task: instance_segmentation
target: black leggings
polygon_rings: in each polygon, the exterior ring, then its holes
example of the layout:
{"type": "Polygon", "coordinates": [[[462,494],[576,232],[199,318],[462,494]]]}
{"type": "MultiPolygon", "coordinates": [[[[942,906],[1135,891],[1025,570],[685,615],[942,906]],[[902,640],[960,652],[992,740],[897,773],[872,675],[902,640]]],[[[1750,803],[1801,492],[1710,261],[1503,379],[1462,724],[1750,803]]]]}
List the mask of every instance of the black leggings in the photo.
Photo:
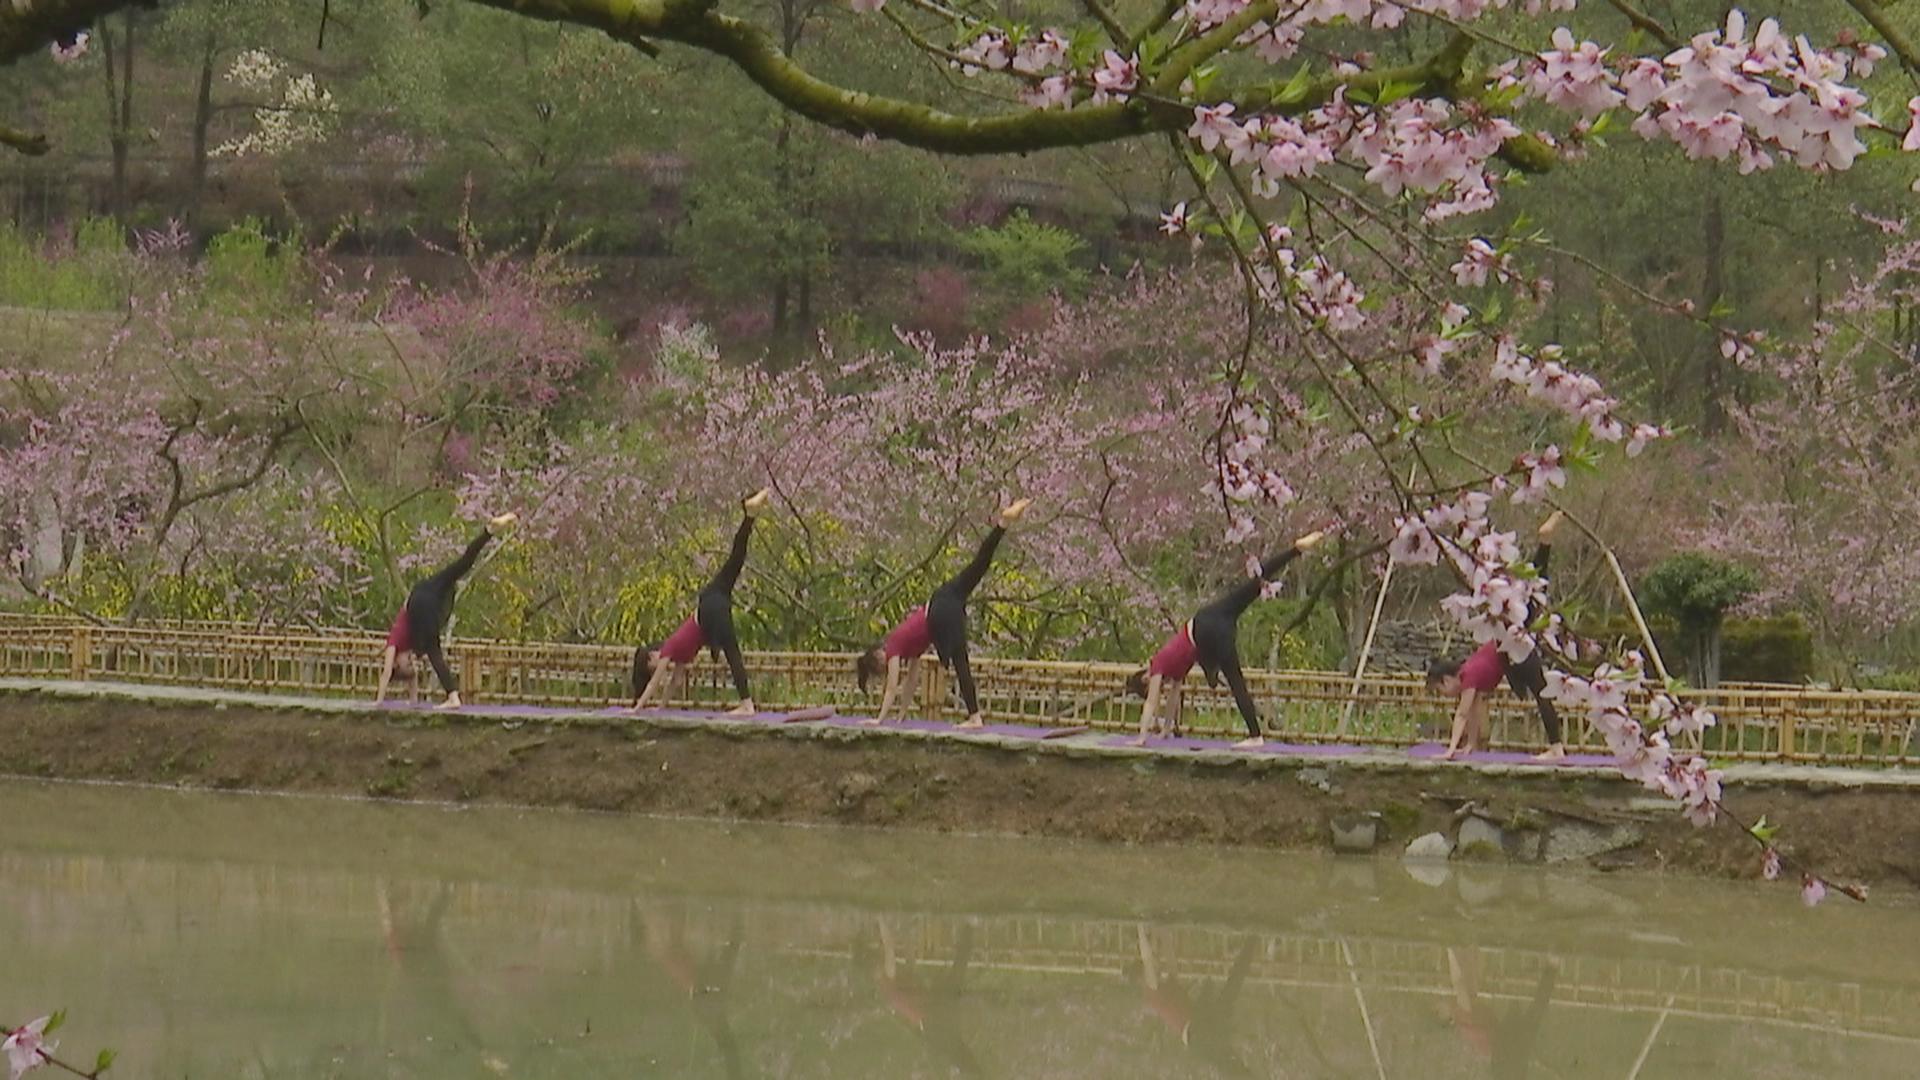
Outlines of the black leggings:
{"type": "MultiPolygon", "coordinates": [[[[1552,702],[1545,698],[1546,679],[1537,643],[1536,648],[1525,660],[1509,665],[1507,672],[1507,682],[1515,694],[1523,698],[1531,698],[1541,719],[1549,744],[1562,743],[1562,723],[1552,702]]],[[[1537,548],[1532,561],[1535,569],[1544,575],[1550,563],[1550,546],[1543,543],[1537,548]]],[[[1529,623],[1537,617],[1537,611],[1531,606],[1528,613],[1529,623]]]]}
{"type": "Polygon", "coordinates": [[[1200,665],[1211,687],[1224,678],[1251,738],[1263,734],[1258,713],[1245,681],[1237,648],[1237,619],[1258,596],[1265,583],[1299,555],[1298,548],[1290,549],[1261,563],[1259,578],[1250,579],[1224,592],[1198,611],[1192,619],[1191,634],[1200,665]]]}
{"type": "Polygon", "coordinates": [[[936,589],[926,607],[930,635],[940,663],[953,671],[968,718],[979,713],[977,691],[970,669],[967,642],[967,606],[971,594],[984,578],[1005,531],[1004,527],[994,526],[979,547],[973,560],[959,573],[936,589]]]}
{"type": "Polygon", "coordinates": [[[413,652],[426,656],[445,693],[455,692],[455,683],[445,657],[441,640],[444,627],[450,619],[458,581],[472,569],[478,557],[492,539],[491,533],[483,530],[469,545],[458,559],[413,587],[405,604],[405,610],[413,652]]]}
{"type": "Polygon", "coordinates": [[[743,516],[732,543],[728,559],[697,596],[695,617],[711,653],[725,656],[739,699],[745,700],[751,697],[746,672],[732,617],[732,594],[745,562],[750,534],[755,520],[752,516],[743,516]]]}

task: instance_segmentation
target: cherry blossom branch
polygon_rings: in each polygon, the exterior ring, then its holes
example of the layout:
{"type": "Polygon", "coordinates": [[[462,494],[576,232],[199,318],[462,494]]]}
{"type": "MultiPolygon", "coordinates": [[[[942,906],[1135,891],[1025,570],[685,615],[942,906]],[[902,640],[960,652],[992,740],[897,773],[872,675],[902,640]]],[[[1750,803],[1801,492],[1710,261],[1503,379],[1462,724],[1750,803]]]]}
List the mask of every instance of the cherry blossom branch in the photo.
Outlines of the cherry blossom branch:
{"type": "MultiPolygon", "coordinates": [[[[1546,502],[1573,523],[1586,537],[1600,549],[1614,576],[1618,587],[1639,633],[1646,651],[1663,683],[1671,684],[1672,679],[1634,593],[1612,548],[1582,516],[1564,506],[1560,500],[1548,496],[1546,502]]],[[[1475,458],[1472,454],[1457,447],[1449,433],[1443,442],[1449,452],[1477,468],[1491,472],[1490,467],[1475,458]]]]}
{"type": "Polygon", "coordinates": [[[1144,22],[1127,38],[1126,49],[1128,53],[1137,53],[1140,47],[1148,37],[1168,24],[1183,7],[1186,0],[1162,0],[1162,4],[1157,11],[1144,22]]]}
{"type": "Polygon", "coordinates": [[[1866,20],[1900,59],[1902,65],[1911,76],[1920,77],[1920,54],[1903,31],[1890,20],[1880,5],[1870,0],[1847,0],[1848,5],[1866,20]]]}
{"type": "Polygon", "coordinates": [[[1646,33],[1669,50],[1677,50],[1683,47],[1683,41],[1655,19],[1639,9],[1627,0],[1607,0],[1611,5],[1629,20],[1630,24],[1646,33]]]}
{"type": "Polygon", "coordinates": [[[1101,25],[1113,43],[1119,45],[1130,40],[1129,33],[1110,9],[1100,0],[1081,0],[1083,6],[1101,25]]]}

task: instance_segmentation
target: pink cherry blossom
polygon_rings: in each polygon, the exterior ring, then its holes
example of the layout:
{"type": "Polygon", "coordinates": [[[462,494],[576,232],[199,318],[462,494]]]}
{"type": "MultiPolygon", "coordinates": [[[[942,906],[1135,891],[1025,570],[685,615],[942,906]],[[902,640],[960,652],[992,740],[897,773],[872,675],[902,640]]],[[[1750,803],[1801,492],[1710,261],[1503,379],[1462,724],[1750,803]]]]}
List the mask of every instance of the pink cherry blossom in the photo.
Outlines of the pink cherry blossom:
{"type": "Polygon", "coordinates": [[[1200,144],[1204,151],[1212,153],[1224,140],[1231,151],[1236,141],[1244,143],[1245,135],[1239,124],[1232,119],[1235,107],[1231,102],[1212,106],[1196,106],[1194,110],[1195,121],[1188,131],[1188,136],[1200,144]]]}
{"type": "Polygon", "coordinates": [[[1101,63],[1093,72],[1094,93],[1091,99],[1094,104],[1102,104],[1110,100],[1124,98],[1132,93],[1139,84],[1139,60],[1137,55],[1124,57],[1112,50],[1107,50],[1103,55],[1101,63]]]}
{"type": "Polygon", "coordinates": [[[1028,74],[1040,74],[1065,63],[1069,44],[1066,38],[1053,29],[1048,29],[1021,42],[1013,55],[1010,65],[1013,70],[1028,74]]]}
{"type": "Polygon", "coordinates": [[[1037,109],[1068,108],[1072,103],[1073,83],[1069,77],[1056,74],[1022,89],[1020,97],[1024,103],[1037,109]]]}
{"type": "Polygon", "coordinates": [[[1817,906],[1825,899],[1827,891],[1825,883],[1819,878],[1811,874],[1803,874],[1801,897],[1803,904],[1809,908],[1817,906]]]}
{"type": "Polygon", "coordinates": [[[1781,859],[1776,849],[1767,846],[1763,853],[1761,868],[1762,880],[1771,881],[1777,880],[1782,870],[1781,859]]]}
{"type": "Polygon", "coordinates": [[[849,6],[856,12],[867,14],[877,13],[884,8],[886,0],[849,0],[849,6]]]}
{"type": "Polygon", "coordinates": [[[1531,93],[1547,103],[1571,111],[1589,120],[1625,101],[1625,95],[1613,87],[1613,79],[1605,64],[1606,51],[1591,41],[1576,42],[1568,29],[1562,26],[1554,31],[1551,38],[1555,48],[1539,54],[1537,65],[1528,83],[1531,93]]]}
{"type": "Polygon", "coordinates": [[[1499,281],[1506,281],[1510,273],[1510,262],[1507,256],[1499,254],[1486,240],[1476,237],[1469,241],[1464,256],[1450,268],[1457,284],[1463,287],[1478,287],[1486,285],[1490,273],[1499,281]]]}
{"type": "Polygon", "coordinates": [[[1432,532],[1419,519],[1398,519],[1395,523],[1396,532],[1388,550],[1393,562],[1412,565],[1436,565],[1442,552],[1432,532]]]}
{"type": "Polygon", "coordinates": [[[44,1066],[57,1044],[44,1041],[44,1033],[52,1017],[42,1017],[8,1034],[5,1040],[0,1042],[0,1052],[5,1052],[10,1070],[10,1080],[17,1080],[34,1069],[44,1066]]]}
{"type": "Polygon", "coordinates": [[[1552,490],[1564,488],[1566,484],[1566,475],[1561,462],[1561,452],[1557,446],[1549,446],[1542,452],[1522,454],[1516,461],[1517,466],[1526,472],[1526,482],[1514,491],[1511,500],[1517,503],[1541,500],[1552,490]]]}
{"type": "Polygon", "coordinates": [[[1186,231],[1189,223],[1186,201],[1182,201],[1176,204],[1171,211],[1162,213],[1160,231],[1169,235],[1177,235],[1186,231]]]}

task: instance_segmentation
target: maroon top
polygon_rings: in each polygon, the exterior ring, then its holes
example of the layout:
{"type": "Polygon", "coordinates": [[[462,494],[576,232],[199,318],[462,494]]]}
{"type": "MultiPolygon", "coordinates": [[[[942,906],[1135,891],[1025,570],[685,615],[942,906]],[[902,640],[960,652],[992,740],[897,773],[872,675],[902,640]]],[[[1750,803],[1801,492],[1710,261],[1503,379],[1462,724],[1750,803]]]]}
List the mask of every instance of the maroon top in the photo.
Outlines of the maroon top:
{"type": "Polygon", "coordinates": [[[1191,671],[1198,661],[1198,652],[1193,640],[1190,623],[1182,626],[1149,661],[1148,669],[1149,675],[1158,675],[1167,680],[1183,680],[1191,671]]]}
{"type": "Polygon", "coordinates": [[[387,646],[393,649],[397,655],[413,652],[410,625],[406,608],[404,604],[391,627],[387,641],[387,646]]]}
{"type": "Polygon", "coordinates": [[[883,644],[883,656],[887,659],[916,659],[923,656],[931,646],[932,638],[926,607],[922,605],[912,610],[885,638],[883,644]]]}
{"type": "Polygon", "coordinates": [[[1496,642],[1490,641],[1484,644],[1463,663],[1459,672],[1461,687],[1483,693],[1495,689],[1506,675],[1506,661],[1496,642]]]}
{"type": "Polygon", "coordinates": [[[662,643],[659,649],[660,655],[666,660],[683,665],[692,663],[706,644],[706,639],[703,631],[698,624],[697,616],[689,616],[687,620],[662,643]]]}

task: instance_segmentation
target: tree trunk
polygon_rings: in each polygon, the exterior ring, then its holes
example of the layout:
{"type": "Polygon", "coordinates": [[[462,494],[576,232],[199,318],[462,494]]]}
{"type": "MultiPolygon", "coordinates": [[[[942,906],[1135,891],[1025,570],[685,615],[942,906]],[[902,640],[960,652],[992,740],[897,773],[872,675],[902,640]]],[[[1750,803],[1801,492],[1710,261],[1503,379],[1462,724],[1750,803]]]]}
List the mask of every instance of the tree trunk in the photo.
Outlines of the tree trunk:
{"type": "Polygon", "coordinates": [[[103,24],[100,28],[112,164],[110,207],[111,214],[124,226],[129,221],[129,163],[132,120],[131,105],[135,55],[135,15],[130,9],[123,14],[121,43],[117,53],[111,28],[103,24]]]}
{"type": "MultiPolygon", "coordinates": [[[[1725,251],[1725,221],[1719,186],[1710,186],[1704,220],[1703,239],[1704,270],[1699,315],[1708,319],[1721,301],[1724,293],[1725,251]]],[[[1720,354],[1718,337],[1709,329],[1703,355],[1704,360],[1701,411],[1703,433],[1710,435],[1722,433],[1727,425],[1725,398],[1728,385],[1728,360],[1720,354]]]]}
{"type": "Polygon", "coordinates": [[[183,216],[189,234],[197,237],[202,217],[208,166],[210,128],[213,116],[212,93],[216,55],[216,38],[209,32],[204,39],[193,123],[188,200],[183,216]]]}
{"type": "Polygon", "coordinates": [[[776,277],[771,294],[771,336],[777,341],[785,341],[787,334],[789,319],[789,280],[785,274],[781,274],[776,277]]]}

